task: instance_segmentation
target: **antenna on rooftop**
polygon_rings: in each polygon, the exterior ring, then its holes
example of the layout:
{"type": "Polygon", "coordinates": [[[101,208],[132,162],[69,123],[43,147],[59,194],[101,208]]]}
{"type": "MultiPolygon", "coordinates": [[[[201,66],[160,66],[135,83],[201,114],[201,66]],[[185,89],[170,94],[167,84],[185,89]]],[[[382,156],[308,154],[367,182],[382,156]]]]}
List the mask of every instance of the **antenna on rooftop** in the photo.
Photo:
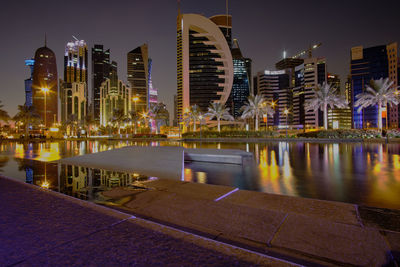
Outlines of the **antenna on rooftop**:
{"type": "Polygon", "coordinates": [[[47,37],[45,32],[45,47],[47,47],[47,37]]]}
{"type": "Polygon", "coordinates": [[[229,17],[228,0],[226,0],[226,28],[227,26],[226,31],[226,37],[230,36],[229,35],[228,27],[229,25],[229,17]]]}

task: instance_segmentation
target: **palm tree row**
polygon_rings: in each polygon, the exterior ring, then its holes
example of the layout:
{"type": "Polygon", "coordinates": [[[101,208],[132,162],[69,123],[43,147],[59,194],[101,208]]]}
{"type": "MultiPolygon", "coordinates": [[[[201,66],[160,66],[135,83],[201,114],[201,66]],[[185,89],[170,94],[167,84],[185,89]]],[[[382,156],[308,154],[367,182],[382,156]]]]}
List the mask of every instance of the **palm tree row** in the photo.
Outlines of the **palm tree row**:
{"type": "MultiPolygon", "coordinates": [[[[367,85],[365,91],[356,96],[357,100],[354,107],[359,107],[358,112],[367,107],[374,106],[378,106],[378,128],[382,131],[382,108],[388,105],[396,105],[400,103],[399,94],[396,87],[393,86],[393,82],[387,79],[371,80],[370,85],[367,85]]],[[[323,113],[324,129],[328,129],[328,109],[340,108],[344,108],[348,107],[347,99],[338,92],[337,88],[325,82],[312,90],[314,96],[305,103],[305,111],[316,111],[321,110],[323,113]]],[[[193,105],[184,115],[184,120],[188,126],[192,121],[193,127],[193,131],[196,131],[196,122],[206,117],[211,120],[215,118],[217,121],[217,128],[220,132],[220,120],[228,120],[230,121],[234,119],[229,113],[229,108],[218,102],[212,102],[209,107],[207,113],[203,114],[197,105],[193,105]]],[[[255,130],[258,131],[260,118],[267,116],[272,116],[274,113],[273,104],[268,103],[261,95],[250,95],[247,102],[241,109],[242,113],[241,118],[244,119],[252,118],[255,122],[255,130]]]]}

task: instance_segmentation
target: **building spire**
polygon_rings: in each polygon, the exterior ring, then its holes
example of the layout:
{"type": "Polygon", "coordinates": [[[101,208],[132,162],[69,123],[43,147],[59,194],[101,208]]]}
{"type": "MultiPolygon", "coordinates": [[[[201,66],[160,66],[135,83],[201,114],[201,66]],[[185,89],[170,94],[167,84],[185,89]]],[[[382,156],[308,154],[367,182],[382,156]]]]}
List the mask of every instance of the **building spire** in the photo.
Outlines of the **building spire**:
{"type": "Polygon", "coordinates": [[[227,28],[226,33],[226,37],[229,37],[228,26],[229,28],[229,17],[228,0],[226,0],[226,26],[227,28]]]}
{"type": "Polygon", "coordinates": [[[178,16],[180,16],[181,12],[180,8],[181,4],[181,0],[177,0],[178,12],[178,16]]]}

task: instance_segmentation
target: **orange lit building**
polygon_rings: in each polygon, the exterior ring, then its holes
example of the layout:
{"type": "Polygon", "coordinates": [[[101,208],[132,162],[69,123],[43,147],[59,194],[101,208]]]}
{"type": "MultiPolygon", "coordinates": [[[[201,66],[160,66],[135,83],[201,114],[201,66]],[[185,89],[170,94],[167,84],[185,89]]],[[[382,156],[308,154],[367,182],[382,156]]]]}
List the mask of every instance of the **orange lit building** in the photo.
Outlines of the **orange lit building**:
{"type": "Polygon", "coordinates": [[[45,46],[38,49],[36,51],[34,59],[35,61],[34,66],[32,88],[33,105],[37,113],[38,113],[46,127],[50,127],[55,122],[57,122],[58,112],[58,86],[57,73],[56,58],[54,52],[46,46],[45,42],[45,46]]]}

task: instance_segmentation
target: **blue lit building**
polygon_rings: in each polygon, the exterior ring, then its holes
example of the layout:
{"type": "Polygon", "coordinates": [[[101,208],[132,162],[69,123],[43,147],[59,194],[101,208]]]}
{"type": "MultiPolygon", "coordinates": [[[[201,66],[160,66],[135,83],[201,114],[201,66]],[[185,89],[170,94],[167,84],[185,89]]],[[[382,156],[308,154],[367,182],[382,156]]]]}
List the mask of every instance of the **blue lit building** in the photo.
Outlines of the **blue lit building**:
{"type": "Polygon", "coordinates": [[[25,105],[30,107],[31,105],[32,107],[32,85],[33,77],[32,79],[34,67],[34,59],[28,59],[30,60],[25,60],[25,65],[30,67],[30,76],[29,78],[25,80],[25,105]]]}
{"type": "Polygon", "coordinates": [[[234,71],[232,88],[230,96],[227,102],[227,107],[231,108],[230,113],[236,118],[241,115],[241,107],[246,103],[247,99],[250,94],[251,90],[251,59],[243,57],[239,47],[237,39],[234,39],[233,44],[232,50],[231,50],[233,62],[233,69],[234,71]]]}
{"type": "MultiPolygon", "coordinates": [[[[352,90],[351,101],[352,105],[357,100],[356,96],[364,91],[366,86],[370,83],[371,79],[389,78],[395,83],[392,85],[397,87],[398,83],[397,43],[393,43],[386,45],[382,45],[368,48],[364,48],[361,46],[353,47],[351,50],[351,63],[350,67],[351,73],[351,84],[352,90]]],[[[378,110],[377,106],[371,106],[364,109],[360,112],[357,111],[358,107],[352,106],[352,114],[353,128],[359,129],[366,128],[376,128],[378,125],[378,110]]],[[[387,108],[387,112],[383,112],[383,125],[396,128],[399,127],[399,111],[398,106],[387,108]]]]}

